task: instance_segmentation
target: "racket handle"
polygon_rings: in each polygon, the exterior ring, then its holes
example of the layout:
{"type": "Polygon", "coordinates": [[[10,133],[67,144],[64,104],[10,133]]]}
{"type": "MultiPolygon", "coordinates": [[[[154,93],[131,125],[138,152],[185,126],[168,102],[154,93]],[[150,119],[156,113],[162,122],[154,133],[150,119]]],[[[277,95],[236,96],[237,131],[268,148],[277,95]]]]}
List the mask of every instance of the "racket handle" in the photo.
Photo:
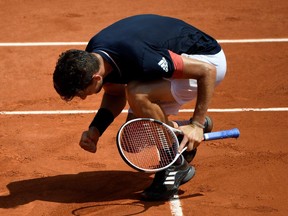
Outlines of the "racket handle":
{"type": "Polygon", "coordinates": [[[240,134],[240,132],[238,128],[232,128],[234,129],[219,131],[215,132],[207,133],[204,134],[204,140],[208,141],[211,140],[219,139],[232,138],[238,138],[240,134]]]}

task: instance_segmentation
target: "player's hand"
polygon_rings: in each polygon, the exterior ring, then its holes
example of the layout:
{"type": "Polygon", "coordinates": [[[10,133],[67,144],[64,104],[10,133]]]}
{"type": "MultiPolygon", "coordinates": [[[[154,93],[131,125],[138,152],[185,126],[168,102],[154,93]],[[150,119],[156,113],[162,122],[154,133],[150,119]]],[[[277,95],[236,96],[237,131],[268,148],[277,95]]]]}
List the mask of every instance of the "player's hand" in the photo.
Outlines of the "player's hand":
{"type": "Polygon", "coordinates": [[[194,125],[187,125],[183,126],[180,126],[179,129],[183,132],[184,136],[180,144],[179,148],[179,152],[181,152],[184,147],[187,146],[187,151],[191,151],[199,146],[199,145],[204,139],[203,129],[194,125]]]}
{"type": "Polygon", "coordinates": [[[94,153],[97,151],[97,144],[100,136],[99,131],[95,128],[91,127],[88,131],[84,131],[82,134],[79,144],[81,148],[89,152],[94,153]]]}

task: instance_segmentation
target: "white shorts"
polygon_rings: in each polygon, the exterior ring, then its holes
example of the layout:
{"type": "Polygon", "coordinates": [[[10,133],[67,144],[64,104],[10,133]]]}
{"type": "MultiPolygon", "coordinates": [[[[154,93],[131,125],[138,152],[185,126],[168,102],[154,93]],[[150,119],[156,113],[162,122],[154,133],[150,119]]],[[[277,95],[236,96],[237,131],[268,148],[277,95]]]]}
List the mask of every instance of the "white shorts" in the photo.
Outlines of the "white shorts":
{"type": "MultiPolygon", "coordinates": [[[[191,79],[165,79],[171,81],[171,92],[176,102],[168,103],[161,103],[159,104],[164,111],[166,115],[177,115],[181,106],[191,101],[197,97],[197,80],[191,79]]],[[[214,55],[194,55],[182,54],[182,56],[195,59],[214,65],[216,68],[216,81],[215,85],[217,85],[224,79],[226,72],[227,67],[225,54],[222,49],[220,52],[214,55]]]]}

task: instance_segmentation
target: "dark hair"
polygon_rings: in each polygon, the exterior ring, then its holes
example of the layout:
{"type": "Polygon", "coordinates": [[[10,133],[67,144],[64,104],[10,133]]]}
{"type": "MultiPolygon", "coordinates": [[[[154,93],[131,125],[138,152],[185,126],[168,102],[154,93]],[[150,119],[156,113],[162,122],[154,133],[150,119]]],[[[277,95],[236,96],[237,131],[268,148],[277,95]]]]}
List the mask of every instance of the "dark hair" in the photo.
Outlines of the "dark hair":
{"type": "Polygon", "coordinates": [[[57,92],[61,97],[63,99],[68,101],[73,99],[73,98],[77,93],[78,91],[83,90],[88,87],[92,80],[93,75],[99,70],[99,61],[96,56],[92,54],[85,51],[72,49],[64,52],[60,55],[54,71],[53,78],[54,87],[57,92]]]}

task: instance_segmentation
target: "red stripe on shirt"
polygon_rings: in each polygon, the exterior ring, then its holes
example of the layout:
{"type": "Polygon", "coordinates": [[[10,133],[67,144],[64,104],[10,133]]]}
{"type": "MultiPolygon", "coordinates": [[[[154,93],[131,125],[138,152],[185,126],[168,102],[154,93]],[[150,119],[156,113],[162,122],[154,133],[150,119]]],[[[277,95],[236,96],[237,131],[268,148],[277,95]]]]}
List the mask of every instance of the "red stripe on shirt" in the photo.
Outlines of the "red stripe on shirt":
{"type": "Polygon", "coordinates": [[[183,75],[183,71],[184,65],[183,60],[181,56],[169,50],[168,51],[173,62],[174,66],[175,69],[173,73],[172,78],[181,78],[183,75]]]}

